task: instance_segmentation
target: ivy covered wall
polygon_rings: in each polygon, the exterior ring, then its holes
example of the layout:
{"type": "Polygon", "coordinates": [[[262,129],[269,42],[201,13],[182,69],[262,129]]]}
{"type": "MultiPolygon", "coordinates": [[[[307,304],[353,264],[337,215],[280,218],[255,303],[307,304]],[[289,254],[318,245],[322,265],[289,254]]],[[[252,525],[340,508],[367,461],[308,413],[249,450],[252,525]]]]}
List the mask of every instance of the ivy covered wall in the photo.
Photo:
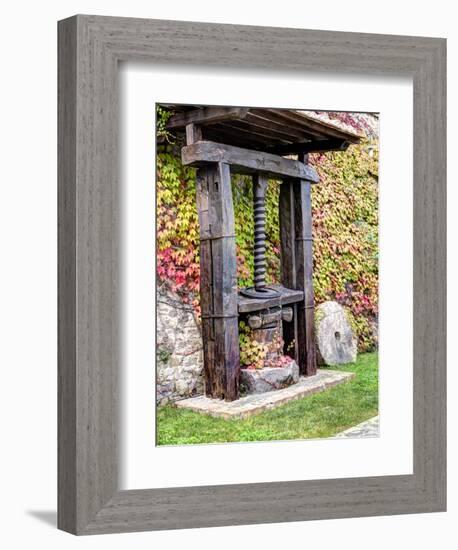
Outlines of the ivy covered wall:
{"type": "MultiPolygon", "coordinates": [[[[310,161],[318,171],[321,181],[313,186],[312,199],[314,243],[314,282],[315,300],[317,304],[330,299],[345,305],[352,311],[357,329],[359,351],[373,350],[377,345],[378,294],[378,145],[375,119],[371,121],[370,115],[356,116],[345,113],[327,113],[326,117],[356,129],[367,136],[360,145],[352,145],[346,151],[310,155],[310,161]]],[[[175,292],[199,314],[199,230],[195,198],[195,170],[182,165],[180,159],[181,144],[163,131],[158,125],[161,141],[158,145],[157,164],[157,271],[159,282],[175,292]]],[[[238,277],[239,286],[252,285],[253,253],[252,187],[250,177],[232,176],[235,215],[238,277]]],[[[279,282],[280,261],[278,208],[279,182],[270,181],[266,202],[267,224],[266,223],[268,282],[279,282]]]]}

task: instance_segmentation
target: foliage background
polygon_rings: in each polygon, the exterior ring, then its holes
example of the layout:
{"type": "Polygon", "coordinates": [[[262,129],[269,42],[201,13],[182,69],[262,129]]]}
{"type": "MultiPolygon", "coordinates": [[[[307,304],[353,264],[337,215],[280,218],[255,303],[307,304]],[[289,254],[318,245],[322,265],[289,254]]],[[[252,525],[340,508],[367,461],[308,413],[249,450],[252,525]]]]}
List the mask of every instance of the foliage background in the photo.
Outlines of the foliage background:
{"type": "MultiPolygon", "coordinates": [[[[316,305],[330,299],[335,300],[351,310],[357,332],[359,352],[377,348],[378,293],[378,119],[373,115],[342,113],[315,113],[319,117],[329,119],[342,126],[350,127],[365,136],[360,145],[351,145],[346,151],[310,155],[310,163],[315,166],[320,176],[320,183],[312,187],[312,206],[314,245],[314,288],[316,305]]],[[[195,197],[195,170],[180,164],[180,139],[166,132],[164,122],[169,113],[158,107],[157,194],[157,273],[159,282],[175,292],[199,314],[199,231],[195,197]]],[[[232,185],[235,213],[238,279],[239,286],[252,285],[253,251],[252,189],[250,177],[233,176],[232,185]]],[[[280,274],[278,206],[279,182],[271,180],[266,198],[267,278],[269,282],[278,282],[280,274]]]]}

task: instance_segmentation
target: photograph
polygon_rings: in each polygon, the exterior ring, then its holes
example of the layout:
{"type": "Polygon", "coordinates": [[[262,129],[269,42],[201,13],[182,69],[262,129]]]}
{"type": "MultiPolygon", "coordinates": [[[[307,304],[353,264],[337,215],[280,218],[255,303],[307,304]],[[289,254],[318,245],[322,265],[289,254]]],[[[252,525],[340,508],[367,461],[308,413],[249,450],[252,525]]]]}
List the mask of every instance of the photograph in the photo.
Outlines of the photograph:
{"type": "Polygon", "coordinates": [[[453,289],[447,294],[447,280],[458,279],[454,255],[458,216],[447,216],[447,202],[458,203],[456,174],[454,118],[458,86],[458,44],[454,4],[406,2],[305,4],[296,0],[283,5],[232,0],[228,5],[211,1],[67,2],[8,2],[2,10],[4,50],[2,192],[2,399],[2,547],[8,550],[144,550],[277,550],[297,545],[325,550],[449,550],[457,537],[458,485],[453,466],[458,460],[457,368],[446,368],[454,338],[447,339],[448,321],[456,327],[453,289]]]}
{"type": "Polygon", "coordinates": [[[156,282],[155,345],[156,446],[342,438],[373,438],[379,436],[378,294],[379,290],[379,113],[220,105],[154,104],[156,143],[155,206],[156,282]]]}
{"type": "Polygon", "coordinates": [[[204,0],[192,2],[69,2],[61,3],[11,3],[3,10],[5,49],[3,190],[2,305],[3,410],[3,548],[65,550],[109,549],[276,550],[297,542],[324,550],[449,549],[456,536],[458,509],[452,466],[458,459],[458,436],[452,420],[458,413],[458,400],[453,399],[455,368],[447,369],[447,319],[457,324],[447,291],[447,231],[458,220],[447,216],[447,192],[458,194],[458,185],[447,186],[447,169],[457,170],[452,154],[458,136],[447,117],[447,97],[456,97],[458,42],[452,8],[393,2],[355,7],[334,0],[310,10],[302,1],[282,5],[231,0],[230,6],[204,0]]]}

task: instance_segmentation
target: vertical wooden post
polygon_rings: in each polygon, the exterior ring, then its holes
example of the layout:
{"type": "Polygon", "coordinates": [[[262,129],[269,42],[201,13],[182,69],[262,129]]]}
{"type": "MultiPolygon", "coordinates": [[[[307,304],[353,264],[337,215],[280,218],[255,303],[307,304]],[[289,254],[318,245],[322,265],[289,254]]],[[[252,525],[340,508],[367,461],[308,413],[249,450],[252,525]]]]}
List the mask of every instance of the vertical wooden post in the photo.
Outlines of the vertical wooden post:
{"type": "Polygon", "coordinates": [[[186,137],[187,145],[189,145],[201,140],[202,140],[202,130],[200,126],[193,123],[186,125],[186,137]]]}
{"type": "Polygon", "coordinates": [[[206,394],[210,397],[228,400],[236,400],[239,396],[239,383],[240,369],[238,325],[235,229],[229,164],[222,163],[213,163],[199,169],[197,175],[197,201],[200,225],[200,289],[206,394]]]}
{"type": "MultiPolygon", "coordinates": [[[[206,394],[211,397],[235,401],[239,396],[239,380],[240,372],[238,326],[235,232],[232,195],[229,165],[221,163],[212,163],[197,170],[197,186],[196,193],[200,230],[200,294],[204,358],[205,388],[206,394]]],[[[202,140],[202,128],[198,125],[190,124],[186,126],[186,139],[188,145],[202,140]]]]}
{"type": "MultiPolygon", "coordinates": [[[[235,228],[231,182],[229,165],[224,163],[212,163],[197,170],[197,203],[200,227],[200,294],[204,359],[205,385],[206,396],[232,401],[239,397],[240,360],[239,353],[237,290],[235,228]]],[[[195,124],[188,124],[186,128],[187,145],[202,140],[202,128],[195,124]]]]}
{"type": "MultiPolygon", "coordinates": [[[[294,180],[285,180],[280,186],[279,209],[280,240],[281,256],[281,282],[284,287],[292,289],[296,289],[296,280],[295,237],[294,204],[294,180]]],[[[291,322],[283,322],[284,353],[295,359],[299,366],[298,343],[297,306],[293,303],[293,317],[291,322]]]]}
{"type": "Polygon", "coordinates": [[[316,351],[314,321],[313,263],[313,252],[312,243],[313,239],[311,231],[312,226],[311,219],[311,182],[301,180],[294,185],[295,196],[296,246],[297,288],[304,291],[304,301],[297,304],[298,334],[302,335],[302,341],[299,346],[299,360],[304,375],[308,376],[316,374],[316,351]]]}
{"type": "MultiPolygon", "coordinates": [[[[313,246],[312,223],[311,194],[311,182],[302,180],[295,184],[294,190],[295,200],[296,254],[297,276],[297,288],[304,290],[304,301],[298,305],[298,332],[302,332],[305,336],[305,363],[304,374],[308,376],[316,374],[316,354],[314,310],[313,269],[313,246]]],[[[308,154],[298,154],[298,160],[308,164],[308,154]]]]}
{"type": "MultiPolygon", "coordinates": [[[[294,317],[295,321],[291,323],[284,323],[284,330],[285,350],[290,346],[294,338],[294,356],[299,366],[301,374],[308,376],[316,374],[316,355],[314,321],[313,263],[313,249],[311,199],[311,182],[304,180],[287,180],[282,184],[280,194],[280,222],[282,273],[282,284],[287,287],[302,290],[304,294],[304,300],[295,305],[294,317]]],[[[307,154],[298,160],[307,161],[307,154]]]]}

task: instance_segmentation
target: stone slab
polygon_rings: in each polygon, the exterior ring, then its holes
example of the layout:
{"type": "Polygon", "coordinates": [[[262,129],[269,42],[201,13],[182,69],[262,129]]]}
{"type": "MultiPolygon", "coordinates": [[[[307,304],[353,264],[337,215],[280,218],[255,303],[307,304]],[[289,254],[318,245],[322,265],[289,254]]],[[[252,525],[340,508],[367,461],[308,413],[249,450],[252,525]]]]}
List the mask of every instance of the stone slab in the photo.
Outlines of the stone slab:
{"type": "Polygon", "coordinates": [[[379,415],[370,419],[348,429],[333,436],[335,438],[368,438],[379,437],[379,415]]]}
{"type": "Polygon", "coordinates": [[[228,419],[240,419],[272,409],[297,399],[323,391],[353,378],[356,374],[349,372],[336,371],[327,369],[318,369],[316,375],[308,377],[300,377],[299,382],[286,388],[260,394],[252,394],[231,402],[224,401],[201,396],[181,400],[174,403],[178,408],[186,409],[216,417],[228,419]]]}

